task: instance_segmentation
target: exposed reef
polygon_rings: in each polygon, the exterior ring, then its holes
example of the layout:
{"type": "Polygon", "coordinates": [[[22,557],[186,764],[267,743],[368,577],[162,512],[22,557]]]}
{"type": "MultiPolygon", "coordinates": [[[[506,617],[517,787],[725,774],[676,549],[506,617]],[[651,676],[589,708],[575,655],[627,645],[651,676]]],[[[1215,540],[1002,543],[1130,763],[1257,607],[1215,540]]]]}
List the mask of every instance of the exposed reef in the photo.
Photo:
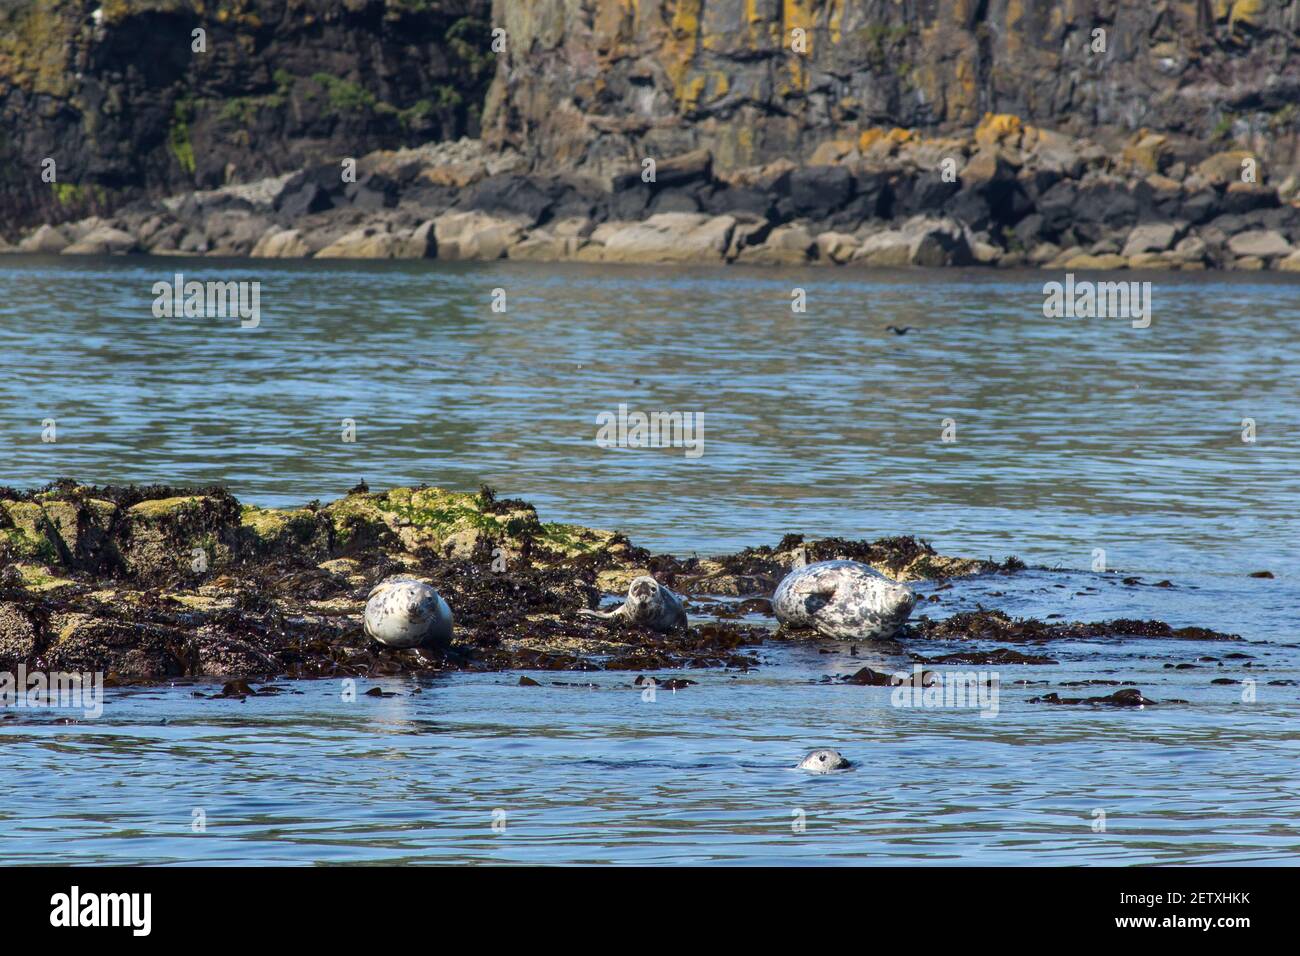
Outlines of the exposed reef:
{"type": "Polygon", "coordinates": [[[802,552],[849,553],[910,578],[990,570],[991,564],[944,558],[911,537],[865,542],[783,540],[781,545],[711,560],[653,555],[614,532],[541,521],[531,504],[483,489],[476,495],[423,487],[372,493],[363,484],[341,499],[292,509],[266,509],[240,503],[223,488],[89,487],[64,480],[34,492],[0,489],[0,667],[103,672],[120,681],[168,678],[367,675],[450,669],[649,670],[686,667],[751,667],[758,661],[749,650],[770,634],[766,627],[718,619],[665,635],[637,626],[614,627],[578,615],[643,573],[686,595],[754,595],[769,592],[802,552]],[[456,632],[449,652],[435,656],[383,648],[362,633],[361,614],[370,587],[395,572],[417,576],[435,586],[454,608],[456,632]]]}
{"type": "MultiPolygon", "coordinates": [[[[775,640],[808,641],[805,633],[772,628],[770,595],[782,577],[803,563],[841,558],[864,562],[897,581],[942,582],[961,576],[1018,573],[1025,565],[1014,557],[998,562],[941,555],[925,541],[908,536],[866,541],[786,535],[778,544],[710,558],[651,554],[617,532],[543,521],[529,503],[482,488],[477,494],[422,487],[371,492],[363,483],[335,501],[274,510],[241,503],[223,488],[93,487],[62,480],[32,492],[0,487],[0,670],[97,671],[116,683],[180,679],[264,680],[282,677],[374,676],[459,670],[658,670],[711,667],[748,669],[760,664],[760,647],[775,640]],[[455,611],[454,639],[447,649],[399,650],[382,646],[363,633],[362,614],[370,588],[393,574],[411,575],[434,586],[455,611]],[[633,624],[614,625],[579,613],[626,592],[630,581],[646,574],[683,596],[692,624],[663,633],[633,624]]],[[[935,621],[920,615],[892,641],[864,642],[880,652],[923,665],[1039,665],[1056,663],[1047,655],[984,645],[1113,638],[1233,641],[1237,636],[1134,619],[1067,624],[1013,619],[998,610],[978,610],[935,621]]],[[[853,683],[889,683],[889,676],[865,668],[846,679],[853,683]]]]}

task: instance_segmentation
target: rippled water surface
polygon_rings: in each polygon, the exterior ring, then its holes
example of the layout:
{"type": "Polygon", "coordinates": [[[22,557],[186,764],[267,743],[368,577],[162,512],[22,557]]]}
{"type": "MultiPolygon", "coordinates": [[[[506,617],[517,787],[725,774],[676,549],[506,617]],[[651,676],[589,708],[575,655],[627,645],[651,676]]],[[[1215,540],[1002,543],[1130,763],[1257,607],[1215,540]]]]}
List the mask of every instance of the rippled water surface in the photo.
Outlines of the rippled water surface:
{"type": "Polygon", "coordinates": [[[1043,319],[1042,274],[675,271],[532,266],[37,259],[0,257],[0,484],[33,486],[66,474],[84,481],[226,482],[245,501],[279,505],[335,497],[363,478],[373,487],[424,482],[468,490],[483,482],[535,503],[544,518],[619,528],[656,551],[716,553],[798,532],[863,537],[914,532],[949,554],[1020,556],[1039,571],[960,583],[924,606],[933,617],[980,605],[1066,619],[1153,617],[1241,634],[1243,643],[1071,643],[1047,648],[1057,665],[1002,667],[999,712],[894,707],[888,689],[818,684],[823,675],[910,666],[862,647],[764,644],[755,671],[691,673],[698,684],[645,702],[628,673],[544,674],[542,688],[517,687],[518,674],[458,676],[423,684],[383,683],[399,696],[342,702],[337,682],[283,682],[283,694],[240,701],[198,699],[195,686],[109,690],[102,719],[63,725],[54,711],[7,712],[0,734],[10,774],[0,804],[0,859],[21,862],[317,862],[322,861],[1043,863],[1294,862],[1300,849],[1297,619],[1300,615],[1300,422],[1300,283],[1271,277],[1128,275],[1153,282],[1153,326],[1139,331],[1121,319],[1043,319]],[[188,277],[261,281],[261,327],[242,331],[237,320],[153,318],[151,285],[180,269],[188,277]],[[623,403],[633,410],[703,412],[705,452],[598,448],[596,416],[623,403]],[[1134,681],[1150,698],[1188,701],[1136,711],[1046,706],[1030,696],[1108,694],[1114,686],[1060,688],[1082,678],[1134,681]],[[853,771],[815,779],[789,769],[807,747],[828,743],[858,763],[853,771]],[[1097,548],[1121,574],[1090,573],[1097,548]],[[808,313],[791,313],[792,288],[807,290],[808,313]],[[356,420],[356,444],[339,441],[343,418],[356,420]],[[58,442],[40,442],[45,418],[57,420],[58,442]],[[1254,419],[1258,441],[1241,441],[1244,418],[1254,419]],[[940,441],[945,418],[955,422],[956,442],[940,441]],[[505,290],[506,313],[491,310],[495,289],[505,290]]]}

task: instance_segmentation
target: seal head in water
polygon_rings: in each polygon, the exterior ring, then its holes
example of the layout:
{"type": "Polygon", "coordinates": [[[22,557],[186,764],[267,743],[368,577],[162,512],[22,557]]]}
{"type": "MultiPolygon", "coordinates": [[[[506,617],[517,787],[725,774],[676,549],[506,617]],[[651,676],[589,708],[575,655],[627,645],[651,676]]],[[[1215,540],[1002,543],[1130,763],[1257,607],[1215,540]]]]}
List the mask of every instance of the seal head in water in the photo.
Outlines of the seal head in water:
{"type": "Polygon", "coordinates": [[[581,615],[630,624],[636,624],[661,632],[666,632],[675,628],[686,626],[687,620],[683,606],[678,596],[649,576],[641,576],[634,579],[630,584],[627,598],[621,606],[612,612],[603,612],[585,609],[579,610],[581,615]]]}
{"type": "Polygon", "coordinates": [[[773,611],[782,624],[794,629],[812,629],[822,636],[838,639],[888,638],[894,635],[907,619],[916,603],[916,596],[910,588],[892,580],[864,564],[847,560],[817,562],[794,570],[780,582],[773,596],[773,611]]]}
{"type": "Polygon", "coordinates": [[[446,602],[432,586],[410,577],[392,577],[378,584],[370,592],[364,613],[364,629],[367,634],[386,646],[397,648],[444,646],[450,643],[452,632],[452,613],[446,602]]]}
{"type": "Polygon", "coordinates": [[[798,765],[797,769],[819,774],[851,768],[852,764],[837,751],[833,749],[824,748],[811,750],[798,765]]]}

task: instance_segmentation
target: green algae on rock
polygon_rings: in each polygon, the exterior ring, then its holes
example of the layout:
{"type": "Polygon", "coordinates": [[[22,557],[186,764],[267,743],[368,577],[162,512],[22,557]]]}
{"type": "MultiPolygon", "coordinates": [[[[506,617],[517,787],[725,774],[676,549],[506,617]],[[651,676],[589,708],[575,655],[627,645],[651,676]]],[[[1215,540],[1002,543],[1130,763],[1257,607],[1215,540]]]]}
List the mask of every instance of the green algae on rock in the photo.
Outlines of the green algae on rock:
{"type": "Polygon", "coordinates": [[[421,487],[372,492],[362,484],[337,501],[279,509],[240,503],[223,488],[89,487],[65,479],[33,492],[0,489],[0,665],[103,671],[116,681],[196,677],[355,676],[449,669],[656,669],[680,667],[751,667],[758,661],[744,649],[763,642],[768,629],[739,621],[715,620],[666,636],[636,627],[612,629],[577,615],[645,572],[687,595],[728,594],[762,597],[800,556],[840,555],[869,558],[900,578],[928,572],[977,573],[1007,567],[942,557],[926,544],[906,537],[873,543],[788,537],[777,547],[706,559],[652,555],[617,532],[542,521],[531,503],[499,497],[490,487],[476,493],[421,487]],[[400,572],[436,586],[456,611],[453,646],[440,660],[380,647],[365,637],[360,624],[366,596],[374,583],[400,572]]]}

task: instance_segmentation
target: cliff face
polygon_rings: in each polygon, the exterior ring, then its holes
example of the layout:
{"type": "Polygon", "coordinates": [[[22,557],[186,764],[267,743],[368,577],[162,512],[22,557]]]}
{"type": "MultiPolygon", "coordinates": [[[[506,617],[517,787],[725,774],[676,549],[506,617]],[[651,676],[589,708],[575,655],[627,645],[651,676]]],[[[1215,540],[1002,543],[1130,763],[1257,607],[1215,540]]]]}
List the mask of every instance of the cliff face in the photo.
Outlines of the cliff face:
{"type": "Polygon", "coordinates": [[[823,164],[862,154],[894,126],[938,136],[974,129],[985,114],[1018,117],[1027,124],[1087,138],[1115,156],[1150,130],[1169,135],[1159,172],[1181,159],[1188,168],[1213,153],[1239,147],[1260,158],[1274,182],[1300,168],[1300,0],[499,0],[0,0],[0,234],[11,238],[36,222],[59,222],[110,212],[133,201],[248,180],[369,152],[482,133],[489,146],[516,149],[538,174],[577,170],[599,177],[636,170],[643,156],[670,157],[706,147],[719,174],[780,159],[823,164]],[[493,27],[506,29],[504,54],[491,52],[493,27]],[[55,160],[56,182],[42,178],[46,158],[55,160]],[[193,30],[203,28],[206,51],[194,50],[193,30]]]}
{"type": "Polygon", "coordinates": [[[508,29],[508,47],[487,101],[486,136],[522,149],[536,164],[586,165],[590,170],[624,168],[644,155],[669,155],[708,146],[722,169],[760,164],[784,157],[799,162],[828,140],[855,140],[869,127],[898,126],[938,131],[973,127],[986,112],[1009,114],[1067,133],[1119,140],[1144,127],[1209,142],[1233,140],[1284,167],[1297,157],[1297,106],[1300,102],[1300,0],[748,0],[494,0],[493,21],[508,29]],[[796,28],[803,31],[804,54],[792,52],[796,28]],[[1094,50],[1096,29],[1104,30],[1105,53],[1094,50]]]}
{"type": "Polygon", "coordinates": [[[481,103],[492,72],[488,0],[222,0],[0,0],[0,230],[35,221],[58,221],[107,210],[139,196],[156,196],[257,178],[325,160],[478,132],[481,103]],[[54,159],[56,182],[42,180],[45,158],[54,159]],[[205,51],[195,51],[194,29],[203,28],[205,51]]]}

